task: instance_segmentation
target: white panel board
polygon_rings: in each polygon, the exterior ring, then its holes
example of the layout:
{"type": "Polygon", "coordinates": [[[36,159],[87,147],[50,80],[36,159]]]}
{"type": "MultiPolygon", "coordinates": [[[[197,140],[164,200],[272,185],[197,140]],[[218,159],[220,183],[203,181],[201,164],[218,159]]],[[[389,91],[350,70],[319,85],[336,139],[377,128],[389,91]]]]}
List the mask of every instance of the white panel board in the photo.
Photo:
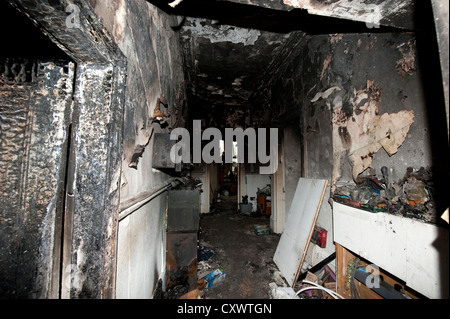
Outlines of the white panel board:
{"type": "Polygon", "coordinates": [[[307,179],[300,177],[289,212],[286,218],[285,227],[274,255],[274,261],[289,284],[293,286],[297,279],[303,263],[317,218],[325,193],[328,184],[328,180],[307,179]]]}
{"type": "Polygon", "coordinates": [[[430,298],[449,298],[449,233],[448,228],[443,228],[411,219],[407,219],[407,238],[406,242],[407,256],[406,262],[407,270],[406,284],[417,291],[430,298]]]}
{"type": "Polygon", "coordinates": [[[334,240],[338,243],[362,257],[369,260],[378,266],[388,271],[402,280],[406,280],[406,248],[404,244],[406,241],[406,236],[405,218],[391,214],[377,213],[373,213],[351,207],[334,202],[333,207],[334,240]]]}
{"type": "Polygon", "coordinates": [[[405,282],[407,286],[430,298],[448,298],[449,294],[449,230],[409,218],[386,213],[373,213],[351,207],[334,202],[333,207],[334,241],[392,274],[405,282]]]}

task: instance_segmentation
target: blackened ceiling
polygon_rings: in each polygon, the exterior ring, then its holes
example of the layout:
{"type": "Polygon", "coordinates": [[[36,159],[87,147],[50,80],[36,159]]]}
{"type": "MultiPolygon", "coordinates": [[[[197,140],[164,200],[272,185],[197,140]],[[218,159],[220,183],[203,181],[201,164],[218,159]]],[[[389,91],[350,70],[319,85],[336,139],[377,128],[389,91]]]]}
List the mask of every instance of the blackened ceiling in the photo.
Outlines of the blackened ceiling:
{"type": "Polygon", "coordinates": [[[394,0],[390,1],[374,0],[229,0],[147,0],[170,14],[177,15],[179,24],[171,27],[179,32],[185,63],[191,114],[193,118],[204,119],[204,126],[227,127],[269,126],[271,114],[274,110],[267,110],[254,98],[261,83],[276,72],[277,62],[287,58],[303,40],[306,35],[322,34],[401,31],[414,29],[414,0],[394,0]],[[371,24],[367,22],[378,22],[378,25],[371,24]]]}

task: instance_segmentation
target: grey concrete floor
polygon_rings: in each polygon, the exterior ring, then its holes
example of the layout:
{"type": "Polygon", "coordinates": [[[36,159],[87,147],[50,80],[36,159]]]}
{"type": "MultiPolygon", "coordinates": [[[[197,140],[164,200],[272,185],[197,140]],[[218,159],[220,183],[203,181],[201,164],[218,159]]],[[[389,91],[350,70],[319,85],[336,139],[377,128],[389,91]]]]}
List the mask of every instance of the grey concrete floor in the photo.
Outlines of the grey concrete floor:
{"type": "Polygon", "coordinates": [[[225,273],[225,279],[218,284],[202,290],[204,298],[223,299],[269,299],[269,283],[274,282],[281,286],[287,285],[273,260],[274,253],[281,235],[271,234],[260,235],[255,233],[254,229],[256,225],[270,225],[270,216],[258,216],[246,215],[238,212],[236,196],[223,196],[220,203],[216,203],[216,208],[213,213],[201,215],[200,220],[199,243],[200,249],[206,252],[204,258],[198,259],[198,273],[199,277],[220,267],[225,273]]]}

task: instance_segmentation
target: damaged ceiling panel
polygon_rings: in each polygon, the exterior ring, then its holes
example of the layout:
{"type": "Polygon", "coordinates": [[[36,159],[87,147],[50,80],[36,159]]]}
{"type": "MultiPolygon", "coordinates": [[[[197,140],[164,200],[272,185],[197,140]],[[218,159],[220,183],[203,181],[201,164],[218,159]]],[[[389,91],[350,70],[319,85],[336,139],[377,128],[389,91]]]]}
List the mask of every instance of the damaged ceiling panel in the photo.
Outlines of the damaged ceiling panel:
{"type": "Polygon", "coordinates": [[[191,117],[205,120],[202,125],[219,127],[273,126],[272,116],[279,111],[271,109],[258,96],[258,101],[252,99],[270,82],[274,73],[280,73],[280,62],[288,59],[294,48],[307,35],[345,33],[385,32],[397,28],[409,28],[407,21],[412,21],[412,0],[380,1],[314,1],[282,0],[278,1],[260,0],[186,0],[179,1],[162,0],[146,0],[178,18],[178,24],[171,27],[179,33],[183,52],[191,109],[191,117]],[[383,16],[380,21],[372,19],[374,13],[383,16]],[[372,22],[379,22],[381,26],[371,25],[372,22]]]}
{"type": "Polygon", "coordinates": [[[414,0],[392,0],[388,1],[382,0],[281,0],[277,1],[269,0],[179,0],[175,1],[171,0],[151,0],[154,2],[172,9],[185,8],[189,6],[197,11],[216,5],[224,6],[230,4],[245,6],[251,6],[275,11],[290,12],[298,10],[304,11],[305,15],[328,17],[356,21],[372,24],[375,29],[378,25],[410,30],[414,29],[414,0]]]}
{"type": "Polygon", "coordinates": [[[368,19],[377,18],[376,14],[379,14],[381,24],[401,28],[410,28],[414,27],[411,23],[414,12],[414,0],[394,0],[390,1],[378,0],[302,0],[282,0],[278,1],[266,0],[220,0],[244,4],[253,5],[272,9],[289,11],[296,8],[307,10],[309,14],[326,16],[366,22],[368,19]]]}
{"type": "Polygon", "coordinates": [[[279,54],[283,44],[289,39],[289,34],[282,34],[254,29],[249,29],[220,24],[213,20],[198,18],[186,18],[180,32],[180,36],[184,53],[190,93],[195,105],[193,116],[200,116],[200,118],[210,119],[213,123],[204,123],[211,126],[220,127],[226,123],[214,123],[215,119],[221,120],[232,115],[233,121],[237,120],[237,125],[245,126],[250,98],[257,86],[261,74],[279,54]]]}
{"type": "Polygon", "coordinates": [[[369,24],[375,28],[379,25],[389,26],[406,29],[414,29],[413,19],[414,13],[414,0],[397,0],[393,1],[375,0],[325,0],[321,1],[315,0],[282,0],[284,4],[297,8],[306,9],[309,14],[318,15],[360,21],[369,24]]]}

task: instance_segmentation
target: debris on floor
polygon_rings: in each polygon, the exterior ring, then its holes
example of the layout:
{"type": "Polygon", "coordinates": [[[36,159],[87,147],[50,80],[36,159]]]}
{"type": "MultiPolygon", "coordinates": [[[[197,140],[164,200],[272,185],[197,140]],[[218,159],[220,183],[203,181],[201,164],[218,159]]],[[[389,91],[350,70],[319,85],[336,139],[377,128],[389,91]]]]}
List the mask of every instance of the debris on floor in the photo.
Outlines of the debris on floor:
{"type": "Polygon", "coordinates": [[[373,168],[369,168],[358,176],[354,183],[351,182],[338,186],[332,195],[332,199],[339,203],[374,213],[381,212],[386,212],[420,220],[429,223],[436,223],[438,218],[433,199],[433,184],[431,171],[422,167],[418,170],[409,167],[403,177],[403,178],[396,180],[394,169],[383,166],[381,169],[382,176],[380,179],[373,168]]]}
{"type": "Polygon", "coordinates": [[[344,299],[336,291],[336,277],[333,271],[326,265],[322,270],[319,271],[317,275],[311,272],[307,272],[306,279],[299,282],[295,285],[296,296],[298,296],[302,299],[344,299]]]}
{"type": "Polygon", "coordinates": [[[270,289],[269,293],[271,299],[300,299],[296,294],[292,287],[286,287],[282,286],[280,287],[275,283],[273,282],[269,284],[270,289]]]}
{"type": "Polygon", "coordinates": [[[256,273],[259,269],[259,265],[256,264],[250,261],[247,261],[246,266],[250,269],[252,273],[256,273]]]}
{"type": "Polygon", "coordinates": [[[270,227],[267,225],[256,225],[255,224],[254,229],[255,234],[260,235],[266,235],[270,233],[270,227]]]}
{"type": "Polygon", "coordinates": [[[314,272],[307,271],[304,279],[300,280],[292,287],[287,286],[286,282],[271,282],[269,285],[269,294],[271,299],[343,299],[343,297],[336,293],[336,275],[326,263],[325,265],[314,272]]]}
{"type": "Polygon", "coordinates": [[[255,225],[259,225],[258,230],[270,230],[270,215],[242,214],[239,210],[237,195],[233,196],[221,196],[221,202],[216,203],[216,209],[214,213],[202,214],[200,218],[198,249],[198,258],[197,273],[198,282],[197,289],[202,290],[204,299],[269,299],[269,283],[274,282],[279,286],[288,286],[273,260],[273,255],[281,235],[270,232],[265,235],[259,235],[254,232],[255,225]],[[206,276],[220,268],[226,274],[220,283],[214,281],[214,285],[207,288],[206,276]]]}
{"type": "Polygon", "coordinates": [[[199,286],[203,288],[208,288],[216,285],[224,281],[226,277],[226,273],[223,270],[219,268],[199,279],[197,286],[199,287],[199,286]]]}
{"type": "MultiPolygon", "coordinates": [[[[207,262],[208,261],[200,260],[202,261],[198,261],[197,268],[199,274],[204,274],[209,273],[213,268],[214,270],[214,266],[207,262]]],[[[198,277],[200,278],[203,276],[201,275],[198,277]]]]}
{"type": "Polygon", "coordinates": [[[198,247],[197,256],[197,260],[200,261],[205,261],[209,260],[215,253],[215,251],[213,248],[209,248],[201,245],[198,247]]]}

